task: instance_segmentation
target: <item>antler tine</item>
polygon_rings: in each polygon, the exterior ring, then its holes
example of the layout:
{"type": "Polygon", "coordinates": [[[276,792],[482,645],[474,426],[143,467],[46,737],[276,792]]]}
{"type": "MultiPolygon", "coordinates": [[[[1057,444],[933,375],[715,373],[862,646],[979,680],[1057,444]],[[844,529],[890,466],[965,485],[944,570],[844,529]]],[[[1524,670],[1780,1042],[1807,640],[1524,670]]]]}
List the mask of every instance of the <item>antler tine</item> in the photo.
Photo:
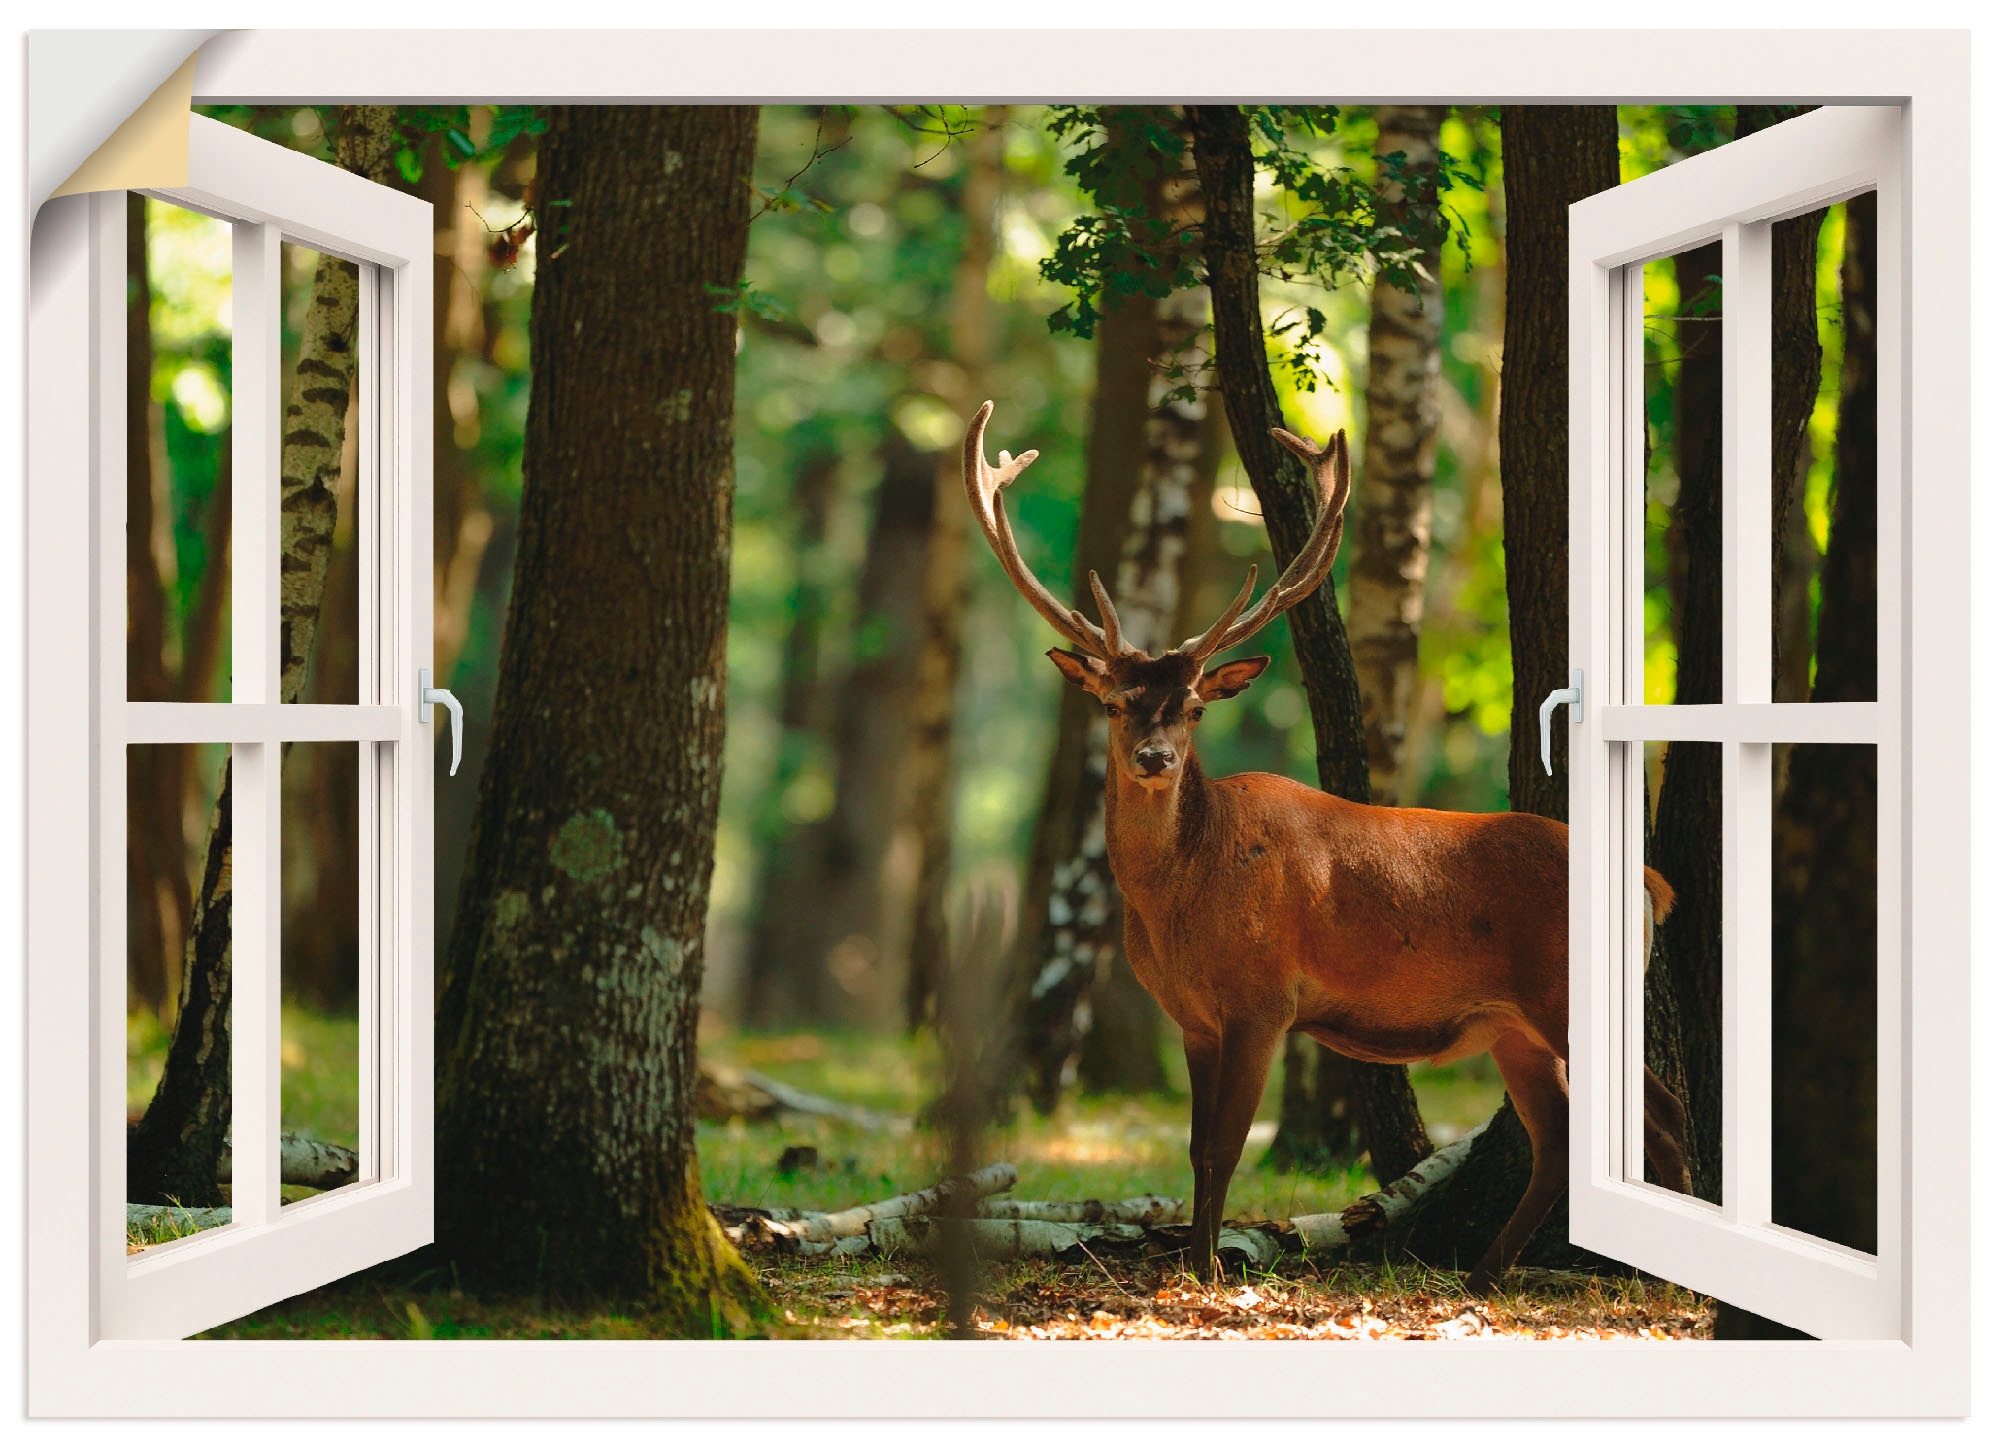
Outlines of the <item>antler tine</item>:
{"type": "Polygon", "coordinates": [[[1198,660],[1204,660],[1218,650],[1219,640],[1248,604],[1258,578],[1258,566],[1253,563],[1239,592],[1218,618],[1204,633],[1181,642],[1174,651],[1198,660]]]}
{"type": "Polygon", "coordinates": [[[1351,488],[1351,471],[1345,431],[1336,432],[1323,449],[1283,429],[1274,427],[1271,434],[1283,445],[1311,465],[1321,507],[1310,536],[1281,576],[1250,611],[1237,617],[1249,586],[1223,618],[1200,638],[1183,644],[1180,651],[1202,658],[1232,647],[1252,636],[1276,616],[1312,593],[1326,577],[1336,556],[1344,530],[1344,510],[1351,488]]]}
{"type": "MultiPolygon", "coordinates": [[[[989,400],[981,406],[970,423],[964,441],[963,474],[968,498],[986,541],[1020,593],[1062,637],[1085,652],[1108,661],[1117,651],[1105,632],[1061,604],[1032,573],[1021,556],[999,491],[1013,482],[1039,454],[1031,449],[1013,458],[1003,451],[998,469],[987,462],[984,451],[984,430],[994,408],[989,400]]],[[[1115,628],[1115,616],[1107,611],[1106,618],[1115,628]]]]}
{"type": "MultiPolygon", "coordinates": [[[[1104,637],[1112,654],[1137,654],[1141,650],[1124,640],[1121,633],[1121,625],[1113,603],[1094,568],[1088,575],[1089,585],[1098,606],[1104,637]]],[[[1080,619],[1080,615],[1071,613],[1080,619]]]]}

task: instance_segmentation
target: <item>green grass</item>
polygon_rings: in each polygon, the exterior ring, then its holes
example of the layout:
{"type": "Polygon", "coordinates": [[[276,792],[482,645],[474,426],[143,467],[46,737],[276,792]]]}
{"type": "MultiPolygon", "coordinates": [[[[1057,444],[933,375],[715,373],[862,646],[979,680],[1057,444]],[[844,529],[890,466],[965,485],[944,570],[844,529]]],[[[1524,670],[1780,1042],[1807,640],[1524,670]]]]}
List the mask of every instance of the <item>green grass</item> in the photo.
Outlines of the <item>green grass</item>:
{"type": "MultiPolygon", "coordinates": [[[[705,1190],[712,1202],[833,1209],[930,1184],[945,1169],[945,1141],[927,1129],[900,1135],[861,1129],[833,1121],[792,1117],[781,1123],[702,1124],[697,1132],[705,1190]],[[810,1171],[780,1172],[776,1166],[787,1145],[816,1146],[821,1164],[810,1171]]],[[[1008,1126],[986,1132],[976,1152],[983,1161],[1008,1160],[1021,1171],[1016,1197],[1048,1199],[1117,1198],[1149,1193],[1184,1196],[1189,1190],[1184,1066],[1169,1080],[1178,1093],[1165,1097],[1071,1096],[1047,1119],[1024,1108],[1008,1126]]],[[[757,1070],[803,1089],[885,1113],[914,1116],[936,1096],[935,1051],[928,1041],[912,1044],[898,1035],[827,1034],[721,1035],[703,1046],[708,1056],[757,1070]]],[[[1254,1134],[1229,1194],[1231,1216],[1269,1218],[1336,1208],[1377,1186],[1363,1164],[1331,1178],[1265,1169],[1262,1132],[1254,1134]]],[[[1485,1057],[1443,1069],[1418,1066],[1411,1074],[1425,1120],[1440,1136],[1460,1134],[1489,1118],[1502,1096],[1497,1073],[1485,1057]]],[[[1258,1118],[1275,1123],[1281,1085],[1275,1069],[1258,1118]]]]}
{"type": "MultiPolygon", "coordinates": [[[[352,1148],[357,1147],[359,1111],[358,1023],[355,1016],[326,1015],[290,1001],[282,1009],[281,1062],[281,1117],[283,1130],[352,1148]]],[[[128,1016],[127,1055],[127,1110],[132,1118],[144,1113],[160,1078],[170,1040],[167,1029],[150,1013],[138,1012],[128,1016]]]]}

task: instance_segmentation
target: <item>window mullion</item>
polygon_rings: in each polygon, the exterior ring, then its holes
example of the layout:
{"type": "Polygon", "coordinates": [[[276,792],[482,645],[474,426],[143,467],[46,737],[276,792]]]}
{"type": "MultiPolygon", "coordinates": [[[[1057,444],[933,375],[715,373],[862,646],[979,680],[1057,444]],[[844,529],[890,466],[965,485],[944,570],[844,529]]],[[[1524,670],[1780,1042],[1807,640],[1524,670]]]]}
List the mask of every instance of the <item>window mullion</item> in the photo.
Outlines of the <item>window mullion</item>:
{"type": "MultiPolygon", "coordinates": [[[[1772,1184],[1771,745],[1763,742],[1735,742],[1722,745],[1723,901],[1723,1205],[1725,1216],[1737,1224],[1762,1225],[1770,1221],[1772,1184]]],[[[1771,234],[1768,222],[1726,225],[1721,240],[1723,275],[1723,702],[1725,707],[1771,703],[1771,234]]]]}
{"type": "Polygon", "coordinates": [[[262,738],[232,747],[232,1203],[236,1225],[255,1225],[275,1220],[279,1208],[280,1054],[280,792],[283,749],[273,713],[281,700],[280,622],[281,369],[281,234],[273,225],[239,222],[233,227],[232,462],[234,473],[232,560],[232,699],[262,705],[262,738]]]}

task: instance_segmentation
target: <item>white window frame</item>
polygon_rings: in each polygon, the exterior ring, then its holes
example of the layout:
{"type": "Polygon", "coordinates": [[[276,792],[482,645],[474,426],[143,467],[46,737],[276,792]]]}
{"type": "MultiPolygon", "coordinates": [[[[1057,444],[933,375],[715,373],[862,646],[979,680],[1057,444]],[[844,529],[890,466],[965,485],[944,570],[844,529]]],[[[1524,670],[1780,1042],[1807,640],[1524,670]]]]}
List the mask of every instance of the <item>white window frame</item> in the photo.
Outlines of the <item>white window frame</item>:
{"type": "Polygon", "coordinates": [[[75,660],[95,659],[94,681],[65,712],[95,754],[93,998],[95,1089],[85,1093],[96,1147],[94,1185],[83,1219],[91,1236],[97,1340],[181,1338],[430,1242],[432,1229],[432,755],[414,695],[432,656],[430,449],[431,208],[425,203],[198,115],[191,118],[188,185],[147,194],[232,226],[232,628],[230,702],[129,701],[126,653],[126,193],[102,192],[67,200],[45,222],[77,233],[82,246],[60,306],[36,312],[37,335],[83,341],[90,388],[66,393],[78,425],[35,440],[36,471],[62,447],[78,484],[66,500],[94,504],[95,557],[50,587],[74,594],[95,635],[75,660]],[[128,746],[227,743],[232,754],[232,1217],[226,1225],[126,1254],[126,767],[128,746]],[[280,1205],[280,759],[291,742],[355,745],[359,771],[358,1180],[293,1205],[280,1205]],[[355,545],[361,567],[356,701],[337,704],[280,703],[280,474],[285,393],[280,361],[283,243],[290,241],[357,262],[360,282],[355,545]]]}
{"type": "Polygon", "coordinates": [[[1963,33],[1789,31],[1760,42],[1718,31],[1354,31],[1299,38],[1268,33],[1132,31],[1086,47],[1072,33],[899,31],[892,47],[867,32],[423,33],[241,31],[211,41],[195,71],[196,102],[476,98],[492,101],[863,99],[920,95],[1002,99],[1289,96],[1437,102],[1702,102],[1731,96],[1907,106],[1909,116],[1906,317],[1912,343],[1904,438],[1912,478],[1904,543],[1926,566],[1905,569],[1906,676],[1923,680],[1925,705],[1908,720],[1906,903],[1910,1034],[1905,1046],[1910,1162],[1926,1189],[1907,1202],[1906,1336],[1900,1341],[1720,1342],[1689,1346],[1437,1342],[1395,1349],[1314,1349],[1309,1370],[1273,1369],[1269,1343],[1163,1343],[1121,1352],[943,1342],[889,1348],[795,1343],[107,1342],[92,1333],[88,1236],[73,1217],[91,1197],[86,1110],[74,1099],[90,991],[75,964],[87,951],[89,824],[72,805],[92,777],[89,747],[69,723],[91,680],[88,631],[41,600],[89,601],[66,581],[91,565],[88,509],[40,466],[53,396],[85,385],[75,344],[39,331],[48,296],[73,289],[74,258],[37,258],[31,337],[29,828],[29,1407],[38,1414],[358,1414],[949,1415],[1011,1409],[1055,1416],[1322,1415],[1363,1400],[1383,1415],[1963,1415],[1970,1401],[1970,798],[1970,48],[1963,33]],[[1216,1391],[1224,1378],[1255,1379],[1253,1392],[1216,1391]]]}
{"type": "Polygon", "coordinates": [[[1907,369],[1903,320],[1904,114],[1900,107],[1829,106],[1576,204],[1571,209],[1571,647],[1586,683],[1571,756],[1571,1235],[1579,1243],[1823,1338],[1901,1339],[1905,1331],[1902,1271],[1913,1245],[1905,1221],[1903,865],[1902,742],[1915,688],[1904,672],[1903,506],[1908,483],[1902,441],[1907,369]],[[1772,703],[1771,230],[1774,221],[1865,192],[1876,195],[1879,277],[1875,335],[1878,374],[1878,702],[1772,703]],[[1877,1252],[1867,1255],[1772,1224],[1772,744],[1804,742],[1872,745],[1878,782],[1877,1252]],[[1715,742],[1722,752],[1722,1199],[1719,1206],[1643,1181],[1645,905],[1640,883],[1646,832],[1643,749],[1646,741],[1715,742]],[[1650,260],[1719,241],[1722,267],[1722,700],[1712,704],[1644,705],[1645,476],[1643,266],[1650,260]]]}

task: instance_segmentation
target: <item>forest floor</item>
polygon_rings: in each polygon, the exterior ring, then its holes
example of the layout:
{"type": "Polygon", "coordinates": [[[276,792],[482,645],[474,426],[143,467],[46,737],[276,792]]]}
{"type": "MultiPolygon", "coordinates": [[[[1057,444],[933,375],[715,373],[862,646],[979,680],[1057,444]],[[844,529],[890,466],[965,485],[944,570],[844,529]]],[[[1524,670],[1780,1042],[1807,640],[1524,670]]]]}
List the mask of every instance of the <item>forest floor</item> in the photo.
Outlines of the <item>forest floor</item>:
{"type": "MultiPolygon", "coordinates": [[[[1480,1337],[1687,1340],[1712,1334],[1712,1302],[1664,1281],[1516,1270],[1493,1298],[1469,1298],[1461,1274],[1392,1263],[1330,1265],[1297,1259],[1211,1285],[1195,1280],[1172,1252],[1141,1257],[1104,1251],[1074,1262],[1042,1259],[982,1266],[971,1334],[982,1339],[1459,1339],[1480,1337]]],[[[531,1338],[646,1339],[671,1333],[643,1308],[564,1303],[545,1297],[489,1298],[458,1289],[446,1270],[394,1261],[221,1327],[210,1336],[250,1338],[531,1338]]],[[[703,1186],[714,1204],[831,1209],[872,1201],[932,1183],[946,1172],[944,1137],[927,1127],[867,1129],[832,1120],[788,1116],[699,1126],[703,1186]]],[[[978,1159],[1016,1165],[1015,1199],[1062,1200],[1187,1193],[1185,1082],[1170,1075],[1166,1095],[1071,1097],[1049,1118],[1027,1111],[980,1139],[978,1159]]],[[[760,1252],[751,1257],[772,1299],[771,1335],[792,1338],[926,1339],[949,1336],[942,1279],[928,1261],[861,1257],[809,1260],[760,1252]]],[[[901,1120],[916,1116],[936,1092],[934,1052],[899,1035],[811,1034],[756,1036],[705,1030],[704,1056],[769,1075],[797,1088],[901,1120]]],[[[283,1123],[320,1139],[350,1143],[356,1111],[353,1026],[286,1008],[283,1123]]],[[[1263,1220],[1337,1208],[1377,1187],[1364,1165],[1324,1175],[1274,1169],[1263,1162],[1279,1105],[1275,1078],[1230,1194],[1232,1220],[1263,1220]]],[[[1448,1069],[1412,1071],[1421,1109],[1438,1144],[1486,1120],[1501,1098],[1496,1074],[1485,1059],[1448,1069]]],[[[165,1038],[140,1026],[132,1031],[129,1080],[133,1109],[145,1107],[165,1038]]]]}

